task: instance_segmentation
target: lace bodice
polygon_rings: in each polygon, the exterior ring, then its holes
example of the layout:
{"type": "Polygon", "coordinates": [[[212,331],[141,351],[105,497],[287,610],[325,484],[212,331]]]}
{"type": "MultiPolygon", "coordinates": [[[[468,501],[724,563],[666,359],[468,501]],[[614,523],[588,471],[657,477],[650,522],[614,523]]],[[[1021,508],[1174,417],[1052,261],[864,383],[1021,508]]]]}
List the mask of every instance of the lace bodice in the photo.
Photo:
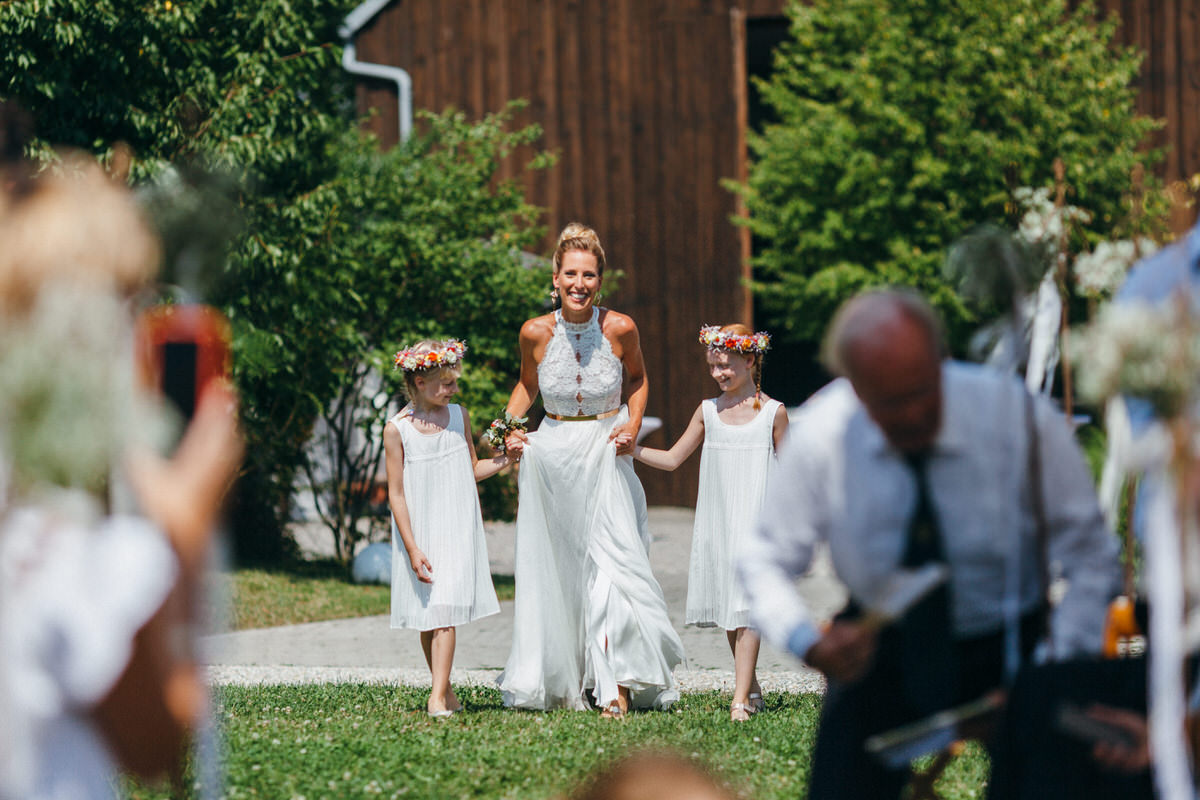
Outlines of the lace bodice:
{"type": "Polygon", "coordinates": [[[600,310],[593,308],[592,319],[584,323],[571,323],[564,320],[560,311],[556,311],[554,333],[538,366],[538,379],[545,409],[550,413],[567,416],[578,416],[604,413],[618,407],[620,403],[623,369],[608,340],[603,336],[598,319],[600,310]]]}

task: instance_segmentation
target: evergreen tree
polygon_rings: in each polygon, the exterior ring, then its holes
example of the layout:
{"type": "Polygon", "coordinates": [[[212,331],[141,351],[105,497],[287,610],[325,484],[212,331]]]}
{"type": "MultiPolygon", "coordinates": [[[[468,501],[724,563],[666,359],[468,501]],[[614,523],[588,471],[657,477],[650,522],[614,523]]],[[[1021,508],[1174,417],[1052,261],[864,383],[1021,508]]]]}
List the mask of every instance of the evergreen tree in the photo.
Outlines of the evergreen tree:
{"type": "Polygon", "coordinates": [[[1098,20],[1090,2],[1068,14],[1064,0],[815,0],[790,4],[791,36],[776,51],[773,76],[757,85],[777,120],[749,140],[755,158],[747,185],[736,187],[747,203],[756,247],[754,288],[767,317],[760,322],[795,343],[816,342],[839,303],[862,287],[883,284],[911,285],[926,291],[946,317],[956,344],[971,316],[940,274],[947,246],[978,223],[1003,222],[1014,213],[1010,192],[1020,186],[1050,186],[1056,156],[1067,165],[1068,202],[1092,213],[1083,235],[1095,241],[1147,220],[1129,220],[1128,197],[1132,168],[1153,163],[1158,154],[1138,148],[1157,123],[1135,113],[1133,82],[1141,54],[1111,45],[1118,19],[1098,20]]]}

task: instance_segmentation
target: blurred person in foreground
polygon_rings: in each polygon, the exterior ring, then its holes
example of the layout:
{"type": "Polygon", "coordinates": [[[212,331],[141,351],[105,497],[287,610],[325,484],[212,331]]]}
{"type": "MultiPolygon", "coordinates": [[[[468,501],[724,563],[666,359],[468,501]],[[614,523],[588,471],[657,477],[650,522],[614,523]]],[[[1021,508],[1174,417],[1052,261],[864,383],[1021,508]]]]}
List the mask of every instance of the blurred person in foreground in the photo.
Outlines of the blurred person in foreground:
{"type": "MultiPolygon", "coordinates": [[[[126,189],[113,182],[91,159],[71,156],[39,176],[10,158],[0,172],[0,545],[0,798],[115,798],[119,769],[147,779],[181,775],[188,737],[204,713],[207,700],[203,678],[189,642],[196,619],[196,586],[202,577],[219,505],[242,456],[232,393],[225,385],[208,388],[170,461],[157,457],[146,432],[158,429],[159,408],[135,387],[130,296],[158,270],[159,248],[126,189]],[[110,496],[118,475],[132,486],[139,514],[112,514],[110,496]]],[[[0,106],[0,129],[9,112],[0,106]]]]}
{"type": "Polygon", "coordinates": [[[734,800],[736,795],[701,765],[674,753],[665,751],[640,753],[620,759],[600,769],[580,784],[570,796],[568,800],[734,800]]]}
{"type": "MultiPolygon", "coordinates": [[[[1173,474],[1169,460],[1124,455],[1131,462],[1142,460],[1131,522],[1139,537],[1142,596],[1149,604],[1146,656],[1095,663],[1055,664],[1025,672],[1014,688],[1002,757],[1010,765],[994,788],[996,798],[1129,798],[1150,796],[1155,787],[1161,797],[1195,796],[1196,771],[1200,752],[1200,678],[1194,638],[1190,644],[1179,619],[1172,619],[1171,606],[1184,595],[1188,547],[1180,542],[1179,490],[1200,498],[1200,466],[1192,450],[1180,476],[1173,474]],[[1095,743],[1081,741],[1052,726],[1037,726],[1051,707],[1069,701],[1117,732],[1095,743]],[[1147,712],[1150,707],[1163,710],[1156,730],[1147,712]],[[1155,673],[1166,680],[1151,680],[1155,673]]],[[[1196,335],[1171,317],[1175,311],[1193,320],[1200,309],[1200,224],[1199,220],[1176,241],[1134,264],[1115,298],[1114,308],[1160,315],[1185,337],[1196,335]]],[[[1190,417],[1195,422],[1197,408],[1181,409],[1182,419],[1171,420],[1148,396],[1128,394],[1122,400],[1134,440],[1124,446],[1128,451],[1154,444],[1149,441],[1190,417]]],[[[1165,379],[1187,378],[1179,364],[1165,379]]],[[[1139,349],[1134,357],[1150,360],[1152,352],[1139,349]]],[[[1142,328],[1153,330],[1141,317],[1142,328]]],[[[1182,618],[1182,606],[1173,611],[1182,618]]]]}
{"type": "Polygon", "coordinates": [[[1065,418],[1046,401],[1029,397],[1013,377],[946,358],[939,319],[923,297],[907,290],[862,293],[839,309],[825,341],[825,362],[839,378],[812,397],[794,420],[754,536],[740,563],[740,576],[750,597],[752,617],[767,640],[788,650],[825,674],[828,684],[814,756],[809,798],[898,798],[908,779],[908,768],[886,766],[865,752],[866,738],[986,695],[1007,682],[1048,631],[1055,657],[1099,652],[1106,604],[1119,588],[1115,537],[1105,528],[1089,472],[1065,418]],[[824,630],[818,626],[791,582],[810,566],[816,544],[827,541],[835,570],[849,591],[850,603],[824,630]],[[933,566],[948,578],[893,620],[880,619],[879,611],[893,601],[880,592],[896,585],[896,577],[933,566]],[[1045,557],[1060,564],[1070,588],[1047,620],[1045,557]],[[1040,554],[1038,527],[1045,529],[1045,556],[1040,554]],[[1041,480],[1034,486],[1029,467],[1036,462],[1041,480]],[[1022,420],[1032,413],[1033,436],[1022,420]],[[1039,514],[1034,492],[1046,500],[1039,514]]]}

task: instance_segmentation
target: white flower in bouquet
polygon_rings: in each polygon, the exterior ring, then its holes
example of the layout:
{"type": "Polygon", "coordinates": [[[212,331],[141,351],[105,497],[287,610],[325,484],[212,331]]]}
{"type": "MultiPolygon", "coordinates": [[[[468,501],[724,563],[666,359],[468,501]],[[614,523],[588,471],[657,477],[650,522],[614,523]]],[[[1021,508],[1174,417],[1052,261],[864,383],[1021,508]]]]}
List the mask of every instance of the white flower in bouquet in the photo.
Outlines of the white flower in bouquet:
{"type": "Polygon", "coordinates": [[[1076,259],[1074,266],[1077,293],[1086,297],[1100,299],[1111,296],[1120,287],[1133,263],[1157,251],[1157,245],[1149,238],[1141,237],[1135,240],[1108,241],[1102,242],[1090,253],[1083,254],[1076,259]]]}
{"type": "Polygon", "coordinates": [[[0,448],[9,464],[12,491],[32,494],[55,487],[97,490],[103,487],[111,469],[118,464],[125,447],[131,442],[156,443],[166,430],[160,414],[148,410],[151,401],[135,392],[128,307],[108,292],[64,287],[41,292],[27,316],[20,320],[6,319],[0,322],[0,448]]]}
{"type": "Polygon", "coordinates": [[[1018,187],[1013,193],[1014,199],[1024,211],[1018,227],[1018,235],[1030,244],[1043,246],[1052,254],[1057,254],[1068,224],[1073,222],[1084,223],[1090,221],[1091,215],[1086,211],[1078,207],[1065,205],[1060,208],[1051,200],[1051,189],[1045,188],[1018,187]]]}
{"type": "Polygon", "coordinates": [[[1072,340],[1073,357],[1077,359],[1079,393],[1085,399],[1098,403],[1119,394],[1141,397],[1151,402],[1160,417],[1173,418],[1190,404],[1195,388],[1196,375],[1200,375],[1200,333],[1186,306],[1178,303],[1163,307],[1111,304],[1103,308],[1095,320],[1082,328],[1072,340]]]}

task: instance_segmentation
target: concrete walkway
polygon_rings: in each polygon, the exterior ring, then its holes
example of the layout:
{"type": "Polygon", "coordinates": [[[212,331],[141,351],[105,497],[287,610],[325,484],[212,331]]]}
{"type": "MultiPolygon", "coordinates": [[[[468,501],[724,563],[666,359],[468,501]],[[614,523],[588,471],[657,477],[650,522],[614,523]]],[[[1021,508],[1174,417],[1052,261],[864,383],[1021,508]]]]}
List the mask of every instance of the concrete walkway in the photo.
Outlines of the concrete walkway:
{"type": "MultiPolygon", "coordinates": [[[[354,667],[374,676],[381,670],[419,671],[428,674],[415,632],[390,630],[387,615],[221,634],[204,640],[202,649],[218,677],[222,667],[337,667],[336,675],[354,675],[354,667]]],[[[651,564],[666,596],[671,619],[682,638],[688,661],[676,671],[683,685],[686,672],[718,671],[732,677],[732,660],[724,631],[684,626],[684,618],[693,511],[687,508],[655,507],[650,509],[651,564]]],[[[459,628],[454,671],[498,671],[505,665],[511,641],[513,612],[511,600],[501,603],[501,613],[459,628]]],[[[845,592],[830,572],[827,559],[820,558],[810,573],[796,584],[810,606],[823,619],[843,605],[845,592]]],[[[514,525],[490,522],[486,527],[492,573],[513,575],[514,525]]],[[[758,662],[761,673],[795,677],[811,688],[818,677],[791,656],[764,645],[758,662]]],[[[319,549],[319,538],[301,545],[311,549],[319,549]]]]}

